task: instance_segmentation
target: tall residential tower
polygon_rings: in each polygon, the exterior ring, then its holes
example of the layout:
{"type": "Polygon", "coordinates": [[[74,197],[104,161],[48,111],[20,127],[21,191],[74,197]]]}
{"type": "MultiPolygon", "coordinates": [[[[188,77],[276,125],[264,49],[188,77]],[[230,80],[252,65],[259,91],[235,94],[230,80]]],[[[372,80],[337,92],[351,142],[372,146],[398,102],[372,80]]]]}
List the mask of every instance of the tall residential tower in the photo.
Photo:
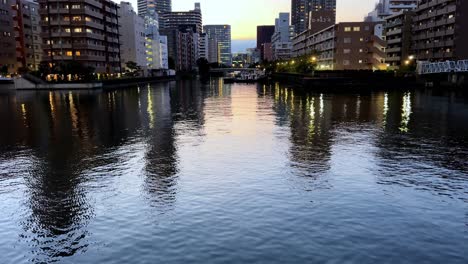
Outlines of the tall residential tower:
{"type": "Polygon", "coordinates": [[[143,17],[152,13],[156,13],[160,16],[164,13],[168,13],[172,11],[172,5],[171,0],[138,0],[138,14],[143,17]]]}

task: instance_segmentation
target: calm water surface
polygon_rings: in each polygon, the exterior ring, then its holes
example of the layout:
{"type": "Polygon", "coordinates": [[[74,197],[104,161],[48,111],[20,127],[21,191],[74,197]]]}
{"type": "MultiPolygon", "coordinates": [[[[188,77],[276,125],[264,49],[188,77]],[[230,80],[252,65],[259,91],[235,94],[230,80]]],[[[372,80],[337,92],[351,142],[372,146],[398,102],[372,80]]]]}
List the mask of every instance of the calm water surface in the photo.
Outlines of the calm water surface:
{"type": "Polygon", "coordinates": [[[468,100],[449,94],[421,91],[332,94],[302,94],[282,85],[224,85],[217,79],[207,85],[201,86],[196,82],[175,82],[118,91],[90,92],[19,92],[0,96],[0,263],[247,263],[468,263],[468,100]]]}

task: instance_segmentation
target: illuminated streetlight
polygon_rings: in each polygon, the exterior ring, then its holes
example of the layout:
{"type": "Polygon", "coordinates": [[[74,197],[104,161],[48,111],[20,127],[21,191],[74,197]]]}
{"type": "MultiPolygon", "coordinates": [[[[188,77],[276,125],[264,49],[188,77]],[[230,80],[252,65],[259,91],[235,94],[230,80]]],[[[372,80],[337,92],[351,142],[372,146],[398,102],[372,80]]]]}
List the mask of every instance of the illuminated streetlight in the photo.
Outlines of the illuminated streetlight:
{"type": "Polygon", "coordinates": [[[409,59],[408,61],[407,59],[405,62],[405,65],[409,65],[410,63],[409,59]]]}
{"type": "Polygon", "coordinates": [[[312,57],[312,61],[314,62],[318,59],[315,57],[316,56],[312,57]]]}
{"type": "Polygon", "coordinates": [[[415,59],[414,55],[410,55],[408,58],[410,59],[408,60],[414,60],[415,59]]]}

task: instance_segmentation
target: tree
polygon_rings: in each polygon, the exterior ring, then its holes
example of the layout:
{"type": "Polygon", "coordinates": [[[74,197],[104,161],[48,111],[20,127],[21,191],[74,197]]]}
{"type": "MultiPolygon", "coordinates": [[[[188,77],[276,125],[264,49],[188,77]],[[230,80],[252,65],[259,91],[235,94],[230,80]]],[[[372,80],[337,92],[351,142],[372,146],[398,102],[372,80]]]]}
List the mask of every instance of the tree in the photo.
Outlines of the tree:
{"type": "Polygon", "coordinates": [[[9,66],[5,65],[1,67],[0,70],[0,74],[3,75],[7,75],[8,73],[8,67],[9,66]]]}
{"type": "Polygon", "coordinates": [[[126,64],[127,70],[130,76],[137,76],[139,71],[141,71],[141,67],[137,65],[138,64],[132,61],[128,61],[126,64]]]}

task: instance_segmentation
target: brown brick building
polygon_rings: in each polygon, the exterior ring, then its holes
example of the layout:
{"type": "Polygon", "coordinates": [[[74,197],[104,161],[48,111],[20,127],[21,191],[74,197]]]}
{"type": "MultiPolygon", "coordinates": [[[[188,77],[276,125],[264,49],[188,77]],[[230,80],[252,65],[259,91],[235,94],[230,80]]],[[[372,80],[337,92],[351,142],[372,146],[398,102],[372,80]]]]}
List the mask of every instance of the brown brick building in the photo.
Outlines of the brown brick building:
{"type": "Polygon", "coordinates": [[[383,31],[383,27],[382,23],[376,22],[346,22],[337,24],[315,33],[308,31],[304,32],[296,37],[293,41],[293,55],[298,56],[315,54],[319,69],[326,70],[381,70],[386,69],[385,58],[385,52],[386,42],[382,39],[383,31]]]}

